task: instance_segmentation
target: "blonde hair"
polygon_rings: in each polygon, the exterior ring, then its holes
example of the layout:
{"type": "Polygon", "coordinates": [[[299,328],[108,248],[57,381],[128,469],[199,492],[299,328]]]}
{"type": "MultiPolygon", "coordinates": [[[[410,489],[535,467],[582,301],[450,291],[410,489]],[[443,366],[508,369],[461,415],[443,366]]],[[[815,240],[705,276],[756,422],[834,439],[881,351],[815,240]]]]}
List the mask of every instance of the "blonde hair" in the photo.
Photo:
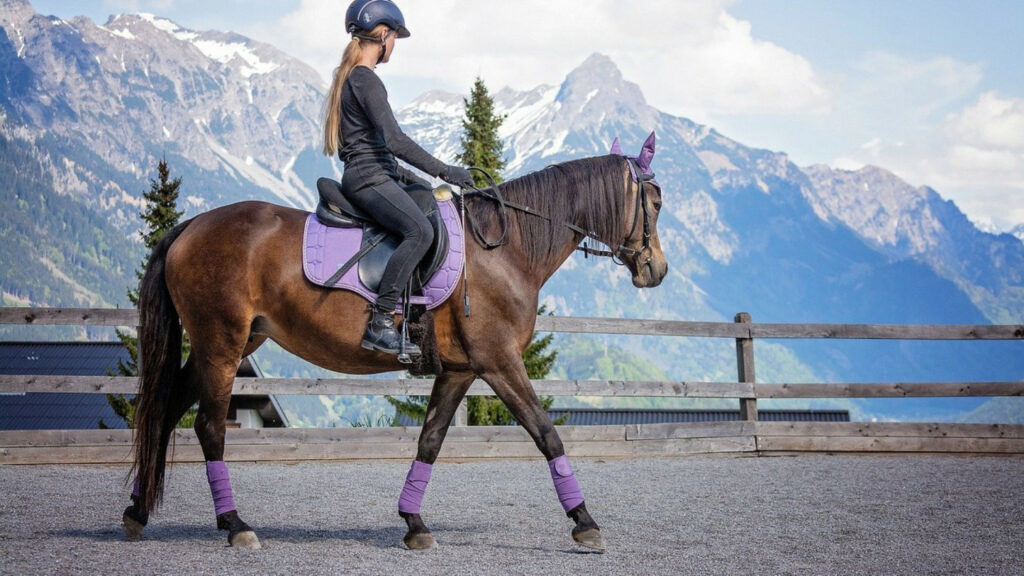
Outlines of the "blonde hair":
{"type": "MultiPolygon", "coordinates": [[[[324,105],[323,114],[323,153],[327,156],[334,156],[344,144],[344,139],[341,133],[341,112],[343,87],[351,71],[361,58],[363,50],[370,46],[379,48],[379,42],[353,37],[345,49],[340,63],[334,72],[334,77],[324,105]]],[[[390,28],[383,24],[379,24],[366,36],[377,37],[390,28]]]]}

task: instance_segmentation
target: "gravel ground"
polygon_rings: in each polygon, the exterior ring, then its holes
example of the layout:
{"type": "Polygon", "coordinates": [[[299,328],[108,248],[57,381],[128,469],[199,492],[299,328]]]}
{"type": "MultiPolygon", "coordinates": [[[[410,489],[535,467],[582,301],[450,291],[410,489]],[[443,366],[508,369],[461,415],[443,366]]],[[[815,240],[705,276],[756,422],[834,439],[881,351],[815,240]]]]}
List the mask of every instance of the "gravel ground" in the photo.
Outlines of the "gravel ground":
{"type": "Polygon", "coordinates": [[[576,459],[574,463],[592,514],[601,526],[609,550],[603,555],[582,553],[570,540],[571,521],[564,517],[542,460],[437,464],[424,504],[425,518],[440,546],[428,552],[410,552],[400,543],[405,529],[395,510],[408,462],[234,463],[230,467],[240,514],[256,531],[265,548],[255,552],[226,547],[226,534],[217,531],[202,464],[183,464],[172,468],[164,507],[151,521],[141,542],[124,541],[119,518],[127,500],[123,466],[0,466],[0,574],[198,574],[524,574],[644,574],[1024,574],[1024,459],[927,456],[808,456],[784,458],[691,457],[670,459],[600,460],[576,459]]]}

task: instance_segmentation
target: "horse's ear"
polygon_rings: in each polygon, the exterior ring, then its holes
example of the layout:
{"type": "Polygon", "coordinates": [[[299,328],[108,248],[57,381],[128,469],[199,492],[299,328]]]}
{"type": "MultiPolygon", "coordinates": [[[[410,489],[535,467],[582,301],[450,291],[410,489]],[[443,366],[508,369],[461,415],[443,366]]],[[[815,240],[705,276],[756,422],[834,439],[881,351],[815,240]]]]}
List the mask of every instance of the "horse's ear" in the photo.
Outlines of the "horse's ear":
{"type": "Polygon", "coordinates": [[[638,166],[643,169],[645,173],[650,173],[650,166],[655,154],[655,148],[656,136],[653,130],[646,140],[637,159],[638,166]]]}
{"type": "Polygon", "coordinates": [[[624,155],[621,147],[619,138],[617,136],[611,145],[610,154],[615,155],[624,155]]]}

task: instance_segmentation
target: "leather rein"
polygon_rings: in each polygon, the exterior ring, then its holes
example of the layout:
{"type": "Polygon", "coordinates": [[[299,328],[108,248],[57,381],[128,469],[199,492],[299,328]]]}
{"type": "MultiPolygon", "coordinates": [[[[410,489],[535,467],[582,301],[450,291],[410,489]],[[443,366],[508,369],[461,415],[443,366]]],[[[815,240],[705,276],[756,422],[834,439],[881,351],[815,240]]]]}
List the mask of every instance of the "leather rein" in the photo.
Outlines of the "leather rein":
{"type": "MultiPolygon", "coordinates": [[[[639,185],[639,190],[632,228],[614,250],[601,250],[589,247],[586,238],[610,247],[615,244],[599,238],[597,232],[587,230],[569,222],[561,223],[574,232],[582,236],[583,246],[578,246],[574,249],[583,252],[585,256],[610,257],[616,265],[625,265],[621,256],[630,256],[635,257],[650,251],[651,229],[649,209],[647,203],[647,192],[645,184],[650,182],[657,186],[653,174],[645,173],[639,166],[635,158],[625,157],[628,162],[633,181],[639,185]],[[642,248],[638,249],[626,246],[625,242],[634,235],[642,213],[643,219],[643,227],[642,248]]],[[[480,230],[473,216],[463,209],[464,219],[468,221],[469,227],[485,249],[492,250],[506,244],[508,227],[507,209],[513,209],[551,222],[551,218],[527,206],[505,200],[491,175],[481,168],[473,167],[469,170],[479,172],[490,184],[485,190],[474,187],[462,194],[463,199],[471,197],[480,197],[498,203],[501,233],[496,241],[489,241],[480,230]]],[[[548,168],[558,168],[554,165],[548,168]]]]}

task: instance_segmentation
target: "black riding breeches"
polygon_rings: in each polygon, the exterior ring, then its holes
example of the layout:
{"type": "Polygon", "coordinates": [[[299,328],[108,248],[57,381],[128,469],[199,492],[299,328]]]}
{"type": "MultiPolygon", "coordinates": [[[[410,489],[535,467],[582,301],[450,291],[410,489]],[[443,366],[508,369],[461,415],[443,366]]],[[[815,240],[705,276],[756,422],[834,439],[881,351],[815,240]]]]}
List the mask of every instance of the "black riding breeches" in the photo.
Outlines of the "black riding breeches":
{"type": "Polygon", "coordinates": [[[366,185],[355,191],[346,194],[350,201],[373,218],[385,229],[401,239],[399,246],[389,260],[382,277],[377,302],[378,307],[388,312],[394,311],[402,293],[415,269],[433,243],[434,232],[431,224],[407,191],[394,180],[366,185]]]}

